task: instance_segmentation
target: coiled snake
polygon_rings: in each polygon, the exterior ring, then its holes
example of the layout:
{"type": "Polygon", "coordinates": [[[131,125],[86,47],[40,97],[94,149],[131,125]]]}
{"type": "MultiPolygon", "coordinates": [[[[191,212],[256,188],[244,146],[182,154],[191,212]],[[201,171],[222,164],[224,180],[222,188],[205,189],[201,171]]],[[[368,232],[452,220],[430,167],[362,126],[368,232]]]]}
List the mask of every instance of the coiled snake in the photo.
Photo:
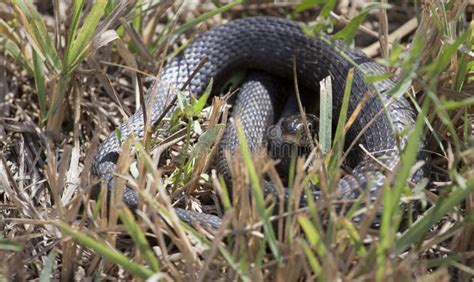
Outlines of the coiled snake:
{"type": "MultiPolygon", "coordinates": [[[[225,80],[237,69],[249,69],[263,71],[275,77],[293,80],[295,68],[298,85],[310,90],[315,99],[318,99],[319,82],[329,75],[332,79],[333,101],[333,116],[338,116],[341,108],[346,79],[349,69],[355,67],[348,109],[348,117],[352,114],[358,105],[363,101],[360,111],[345,135],[347,145],[356,142],[349,156],[348,165],[352,167],[352,172],[339,180],[336,191],[338,199],[355,199],[364,191],[373,196],[382,186],[385,180],[384,169],[394,169],[400,158],[399,149],[404,148],[408,137],[398,136],[407,128],[413,127],[415,114],[413,109],[404,97],[393,99],[388,95],[396,83],[388,77],[370,84],[363,76],[380,76],[387,72],[384,68],[360,52],[339,41],[334,42],[307,37],[297,23],[286,19],[267,17],[253,17],[233,21],[209,30],[193,40],[185,50],[170,61],[160,73],[158,82],[147,92],[147,106],[151,124],[158,119],[167,105],[176,96],[176,91],[183,86],[203,58],[207,57],[207,61],[198,71],[184,91],[200,97],[212,79],[218,84],[225,80]],[[150,98],[152,91],[158,91],[151,105],[150,98]],[[372,153],[369,158],[367,152],[372,153]],[[361,145],[366,151],[360,149],[361,145]]],[[[241,106],[236,105],[235,113],[242,109],[246,116],[241,118],[243,127],[252,148],[254,138],[262,138],[269,120],[273,120],[274,107],[265,91],[257,90],[240,99],[241,106]]],[[[93,163],[92,172],[100,178],[110,182],[121,148],[114,132],[101,145],[93,163]]],[[[226,128],[217,164],[220,173],[231,175],[222,153],[226,148],[233,152],[238,143],[234,128],[226,128]]],[[[133,131],[139,138],[143,137],[143,110],[139,110],[120,126],[121,135],[125,140],[133,131]]],[[[188,222],[195,221],[217,227],[221,224],[217,216],[176,209],[178,216],[188,222]]],[[[124,202],[131,208],[137,208],[138,194],[127,187],[124,192],[124,202]]],[[[265,89],[265,84],[250,77],[248,88],[257,84],[265,89]]]]}

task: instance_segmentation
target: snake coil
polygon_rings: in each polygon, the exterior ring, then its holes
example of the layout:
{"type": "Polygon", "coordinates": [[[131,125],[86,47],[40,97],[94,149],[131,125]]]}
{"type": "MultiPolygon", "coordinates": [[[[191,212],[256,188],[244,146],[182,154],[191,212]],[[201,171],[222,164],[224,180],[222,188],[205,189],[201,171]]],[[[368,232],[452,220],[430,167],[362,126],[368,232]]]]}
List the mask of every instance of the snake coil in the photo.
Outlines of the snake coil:
{"type": "MultiPolygon", "coordinates": [[[[384,68],[360,52],[339,41],[333,42],[308,37],[297,23],[286,19],[267,17],[253,17],[233,21],[209,30],[193,40],[185,50],[170,61],[161,72],[157,81],[148,91],[146,104],[151,123],[155,122],[169,103],[176,96],[176,90],[183,86],[203,58],[207,57],[207,61],[198,71],[185,91],[198,96],[202,95],[211,79],[218,84],[230,76],[235,69],[250,69],[263,71],[277,77],[291,80],[294,76],[294,64],[299,85],[311,90],[312,96],[319,92],[319,81],[328,76],[332,78],[333,102],[333,116],[338,116],[341,108],[348,69],[355,68],[348,110],[348,117],[352,114],[363,100],[362,108],[345,135],[346,144],[356,143],[349,156],[349,165],[353,168],[351,173],[340,179],[336,191],[338,199],[355,199],[365,190],[372,197],[384,183],[385,177],[381,164],[387,169],[394,169],[400,159],[399,151],[405,147],[407,140],[406,136],[399,134],[409,128],[414,126],[415,111],[404,97],[393,99],[389,95],[395,84],[391,78],[385,78],[372,83],[366,82],[365,76],[380,76],[386,73],[384,68]],[[156,94],[152,104],[150,98],[151,94],[156,94]]],[[[92,172],[100,178],[110,182],[120,151],[120,146],[115,134],[111,133],[101,145],[93,163],[92,172]]],[[[246,119],[242,119],[242,124],[248,136],[261,135],[263,130],[258,124],[269,117],[262,117],[261,112],[273,111],[267,104],[258,102],[261,98],[256,94],[244,107],[249,114],[246,119]]],[[[143,137],[143,116],[141,108],[119,127],[123,139],[128,138],[133,131],[139,138],[143,137]]],[[[216,216],[177,209],[178,216],[187,222],[194,221],[218,227],[221,220],[216,216]]],[[[128,188],[124,191],[124,202],[133,209],[137,206],[138,196],[136,192],[128,188]]],[[[237,144],[236,135],[225,132],[224,141],[231,148],[237,144]]],[[[221,153],[218,162],[220,173],[230,174],[221,153]]]]}

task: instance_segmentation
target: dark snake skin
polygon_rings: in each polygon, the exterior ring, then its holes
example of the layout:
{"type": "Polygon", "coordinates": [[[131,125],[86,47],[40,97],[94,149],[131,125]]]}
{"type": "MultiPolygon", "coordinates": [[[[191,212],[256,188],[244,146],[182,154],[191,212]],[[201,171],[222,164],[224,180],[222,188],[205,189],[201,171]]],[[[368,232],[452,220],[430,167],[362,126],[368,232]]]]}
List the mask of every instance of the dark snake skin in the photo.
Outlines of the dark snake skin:
{"type": "MultiPolygon", "coordinates": [[[[347,73],[356,63],[349,105],[348,117],[367,93],[372,93],[368,99],[346,135],[346,145],[351,144],[364,127],[370,124],[357,141],[349,156],[349,164],[353,169],[351,174],[344,176],[337,184],[336,199],[356,199],[364,190],[374,197],[386,178],[381,167],[373,158],[389,169],[393,169],[399,161],[399,148],[404,148],[407,138],[398,134],[408,128],[413,127],[415,114],[411,106],[404,97],[391,99],[388,94],[394,86],[393,80],[386,78],[373,83],[364,82],[364,73],[370,75],[378,75],[386,73],[385,69],[358,51],[350,48],[342,42],[328,44],[321,40],[306,36],[298,24],[281,18],[261,17],[254,17],[236,20],[207,31],[192,41],[186,49],[167,64],[160,74],[159,79],[149,90],[147,96],[147,106],[151,124],[157,120],[170,101],[175,97],[176,91],[182,87],[203,58],[207,57],[208,61],[199,70],[186,89],[187,93],[192,93],[198,97],[202,95],[212,77],[215,83],[214,92],[219,90],[219,84],[226,80],[236,69],[251,69],[263,71],[279,78],[285,78],[291,81],[294,76],[294,62],[299,86],[312,90],[313,99],[318,99],[319,81],[331,75],[333,91],[333,115],[336,121],[341,107],[347,73]],[[361,145],[373,155],[371,159],[359,148],[361,145]],[[150,103],[151,94],[156,94],[153,104],[150,103]],[[378,114],[385,107],[387,112],[378,114]]],[[[273,106],[268,103],[258,103],[265,100],[256,95],[243,106],[250,115],[241,118],[244,129],[248,138],[261,137],[265,129],[262,125],[273,119],[273,106]]],[[[115,134],[111,134],[101,145],[93,163],[93,174],[110,183],[120,151],[120,146],[115,134]]],[[[123,140],[135,132],[138,137],[143,137],[143,116],[141,108],[119,127],[123,140]]],[[[217,216],[176,209],[178,216],[185,221],[209,225],[214,228],[220,227],[220,220],[217,216]]],[[[221,146],[220,152],[227,148],[232,151],[238,142],[232,128],[228,128],[221,146]]],[[[124,202],[132,208],[137,208],[138,198],[137,193],[128,187],[124,193],[124,202]]],[[[217,165],[219,173],[230,175],[229,169],[221,153],[217,165]]],[[[264,185],[266,193],[272,192],[270,185],[264,185]]]]}

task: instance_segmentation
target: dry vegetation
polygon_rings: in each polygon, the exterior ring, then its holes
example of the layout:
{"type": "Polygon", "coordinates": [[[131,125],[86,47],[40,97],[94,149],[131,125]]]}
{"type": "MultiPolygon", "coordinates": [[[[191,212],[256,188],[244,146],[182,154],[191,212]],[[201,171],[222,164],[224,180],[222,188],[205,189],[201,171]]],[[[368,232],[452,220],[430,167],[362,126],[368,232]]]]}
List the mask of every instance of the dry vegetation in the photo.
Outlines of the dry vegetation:
{"type": "MultiPolygon", "coordinates": [[[[356,22],[368,1],[339,1],[333,8],[330,1],[302,1],[307,4],[322,2],[321,6],[309,5],[307,9],[292,1],[252,1],[248,4],[229,4],[225,1],[127,1],[75,1],[75,6],[64,1],[7,1],[0,2],[0,230],[0,280],[98,279],[229,280],[375,280],[409,280],[434,281],[454,279],[468,281],[474,274],[474,85],[474,65],[473,2],[456,0],[392,1],[392,9],[372,9],[360,25],[356,22]],[[384,58],[394,72],[411,85],[412,102],[418,106],[431,159],[429,179],[409,189],[405,179],[399,180],[402,201],[417,203],[417,215],[401,225],[398,197],[383,200],[397,203],[380,229],[371,229],[369,220],[357,225],[325,205],[310,205],[307,209],[291,210],[274,217],[275,236],[268,236],[269,231],[255,203],[238,196],[230,206],[218,179],[212,169],[212,147],[201,144],[197,137],[220,122],[222,100],[216,99],[201,114],[182,117],[183,129],[171,138],[143,146],[129,142],[123,146],[135,145],[142,157],[135,161],[124,152],[118,171],[128,173],[131,162],[144,204],[134,217],[115,197],[108,203],[103,195],[94,201],[89,195],[96,181],[90,173],[92,159],[100,141],[137,108],[141,95],[167,59],[199,33],[232,19],[254,15],[274,15],[311,23],[318,19],[323,30],[356,27],[355,44],[371,56],[384,58]],[[178,223],[171,205],[223,215],[224,227],[216,231],[178,223]],[[319,14],[322,6],[331,8],[331,13],[319,14]],[[194,148],[204,150],[206,154],[194,154],[194,148]]],[[[246,182],[252,182],[252,164],[235,168],[240,180],[233,187],[247,187],[246,182]]],[[[304,173],[300,162],[295,177],[295,186],[303,182],[304,173]]],[[[270,168],[257,158],[257,176],[270,168]]],[[[310,173],[320,175],[325,171],[318,168],[310,173]]]]}

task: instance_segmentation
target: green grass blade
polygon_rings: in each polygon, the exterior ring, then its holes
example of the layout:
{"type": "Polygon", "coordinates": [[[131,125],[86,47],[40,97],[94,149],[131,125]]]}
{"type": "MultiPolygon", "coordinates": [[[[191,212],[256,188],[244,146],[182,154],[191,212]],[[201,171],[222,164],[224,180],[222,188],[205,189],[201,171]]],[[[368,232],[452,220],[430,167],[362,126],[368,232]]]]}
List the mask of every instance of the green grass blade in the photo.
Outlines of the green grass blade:
{"type": "MultiPolygon", "coordinates": [[[[296,153],[297,148],[294,146],[292,146],[291,151],[292,149],[290,164],[288,174],[288,187],[293,187],[294,183],[294,179],[296,175],[296,169],[297,155],[297,151],[296,153]]],[[[288,201],[290,202],[288,204],[290,205],[292,201],[288,201]]]]}
{"type": "Polygon", "coordinates": [[[324,154],[329,151],[331,147],[332,129],[332,103],[333,99],[332,92],[332,85],[331,78],[332,77],[328,76],[320,82],[320,113],[319,136],[319,141],[322,152],[324,154]]]}
{"type": "Polygon", "coordinates": [[[331,12],[335,9],[337,2],[336,0],[321,1],[305,0],[296,6],[295,10],[296,14],[302,12],[315,6],[319,6],[323,5],[324,6],[320,9],[321,11],[318,16],[318,20],[314,23],[309,26],[303,26],[303,31],[307,34],[311,36],[319,35],[325,31],[333,31],[333,23],[331,19],[331,12]]]}
{"type": "Polygon", "coordinates": [[[440,105],[443,109],[448,110],[455,110],[459,108],[463,108],[472,106],[473,104],[474,106],[474,97],[470,97],[463,100],[457,101],[445,101],[440,105]]]}
{"type": "MultiPolygon", "coordinates": [[[[227,262],[231,267],[240,277],[244,281],[250,281],[248,274],[234,259],[231,253],[223,246],[219,244],[219,251],[227,262]]],[[[171,222],[171,211],[165,208],[159,203],[147,195],[142,193],[143,198],[146,202],[151,204],[158,212],[161,216],[165,218],[167,222],[171,222]]],[[[180,222],[180,226],[187,232],[195,238],[201,244],[207,247],[210,245],[210,242],[204,238],[194,229],[184,222],[180,222]]],[[[148,162],[152,162],[151,157],[144,154],[144,159],[148,159],[148,162]]]]}
{"type": "Polygon", "coordinates": [[[332,38],[335,39],[341,39],[347,42],[351,42],[356,34],[359,27],[363,22],[370,11],[376,9],[388,9],[392,6],[382,3],[372,3],[368,5],[356,16],[341,30],[335,34],[332,38]]]}
{"type": "Polygon", "coordinates": [[[51,281],[53,270],[54,265],[57,253],[53,250],[48,255],[46,263],[40,274],[39,281],[42,282],[47,282],[51,281]]]}
{"type": "MultiPolygon", "coordinates": [[[[467,55],[464,51],[460,56],[459,61],[459,65],[456,70],[455,89],[455,90],[460,92],[461,91],[463,87],[465,82],[467,82],[467,78],[469,70],[468,63],[470,62],[468,54],[467,55]]],[[[468,33],[466,36],[466,42],[463,42],[465,46],[474,46],[474,35],[471,28],[466,31],[468,33]]]]}
{"type": "Polygon", "coordinates": [[[153,250],[151,249],[140,225],[138,225],[132,213],[127,209],[123,209],[119,212],[119,216],[122,221],[135,244],[139,250],[143,255],[154,272],[159,272],[160,270],[159,262],[155,256],[153,250]]]}
{"type": "Polygon", "coordinates": [[[4,251],[8,251],[19,252],[23,250],[23,245],[18,242],[12,240],[0,238],[0,250],[4,251]]]}
{"type": "Polygon", "coordinates": [[[74,1],[74,5],[71,22],[70,25],[67,35],[67,45],[65,55],[65,61],[68,61],[69,51],[71,47],[73,40],[76,36],[79,24],[82,8],[83,10],[83,4],[84,6],[83,0],[76,0],[78,1],[74,1]]]}
{"type": "Polygon", "coordinates": [[[178,28],[174,31],[174,34],[180,34],[185,32],[198,24],[207,20],[218,14],[222,13],[228,10],[237,5],[242,3],[242,1],[240,0],[236,0],[238,1],[233,2],[213,10],[205,13],[187,22],[178,28]]]}
{"type": "Polygon", "coordinates": [[[224,258],[229,264],[234,271],[238,274],[240,279],[242,279],[242,281],[248,282],[252,281],[249,276],[247,271],[241,266],[243,265],[236,263],[232,255],[228,250],[221,246],[220,245],[219,250],[220,252],[224,258]]]}
{"type": "Polygon", "coordinates": [[[231,200],[229,195],[229,191],[226,184],[223,176],[220,176],[218,180],[221,188],[223,189],[219,189],[219,197],[222,203],[223,207],[225,211],[229,210],[232,206],[231,200]]]}
{"type": "Polygon", "coordinates": [[[325,4],[321,10],[321,12],[319,16],[324,19],[329,19],[330,13],[332,11],[335,9],[337,2],[336,0],[327,0],[329,1],[325,1],[325,4]]]}
{"type": "MultiPolygon", "coordinates": [[[[344,94],[339,115],[339,117],[335,133],[332,148],[333,146],[332,156],[329,163],[328,168],[328,173],[331,175],[335,175],[332,173],[336,173],[342,162],[343,161],[341,157],[343,153],[345,137],[345,126],[347,118],[348,109],[353,80],[354,70],[352,67],[348,72],[345,87],[344,94]]],[[[329,178],[334,180],[334,177],[329,178]]]]}
{"type": "Polygon", "coordinates": [[[429,268],[434,268],[448,265],[450,262],[455,261],[462,259],[462,256],[458,254],[454,254],[456,255],[446,256],[445,256],[438,258],[434,258],[426,261],[426,266],[429,268]]]}
{"type": "Polygon", "coordinates": [[[412,85],[412,81],[417,75],[418,68],[420,63],[421,54],[425,48],[425,44],[426,40],[424,36],[419,34],[416,34],[411,44],[409,52],[403,54],[401,50],[390,54],[388,61],[389,65],[401,68],[403,71],[401,76],[397,79],[398,81],[394,88],[391,89],[389,95],[395,98],[405,95],[412,85]]]}
{"type": "Polygon", "coordinates": [[[10,26],[7,22],[0,18],[0,50],[4,50],[8,54],[22,66],[28,73],[32,75],[33,73],[32,71],[33,67],[28,59],[30,57],[26,53],[24,49],[20,49],[19,45],[22,46],[22,41],[17,34],[15,29],[10,26]]]}
{"type": "MultiPolygon", "coordinates": [[[[234,271],[238,274],[243,281],[250,281],[249,279],[248,272],[243,269],[239,263],[237,263],[232,255],[223,245],[219,245],[218,249],[221,254],[234,271]]],[[[207,247],[211,244],[208,240],[204,239],[195,229],[191,227],[187,224],[181,221],[181,226],[201,244],[207,247]]],[[[160,207],[160,214],[164,214],[168,219],[170,216],[170,212],[160,207]]]]}
{"type": "Polygon", "coordinates": [[[466,265],[464,265],[456,261],[450,261],[449,264],[467,273],[472,276],[474,276],[474,268],[466,265]]]}
{"type": "Polygon", "coordinates": [[[31,2],[27,1],[19,0],[13,2],[19,19],[28,33],[28,37],[33,47],[40,56],[46,60],[48,64],[57,74],[62,70],[62,65],[52,40],[49,35],[45,24],[41,16],[31,2]]]}
{"type": "MultiPolygon", "coordinates": [[[[440,51],[440,55],[436,58],[435,58],[431,64],[424,68],[424,70],[426,73],[427,77],[432,78],[438,77],[446,68],[451,61],[452,56],[456,54],[461,44],[467,41],[468,36],[470,36],[470,32],[471,31],[467,30],[461,34],[452,44],[443,45],[443,49],[440,51]]],[[[431,79],[433,83],[439,80],[431,79]]]]}
{"type": "Polygon", "coordinates": [[[335,39],[341,39],[347,42],[352,42],[350,41],[354,40],[355,33],[367,16],[368,12],[364,12],[359,14],[352,19],[344,28],[336,33],[332,38],[335,39]]]}
{"type": "Polygon", "coordinates": [[[341,220],[344,227],[356,250],[357,255],[360,257],[365,257],[367,254],[367,250],[365,249],[363,241],[354,225],[351,221],[346,218],[342,218],[341,220]]]}
{"type": "Polygon", "coordinates": [[[51,118],[56,111],[63,100],[69,84],[69,77],[63,77],[58,83],[57,90],[58,94],[54,100],[50,103],[50,108],[45,118],[47,120],[51,118]]]}
{"type": "Polygon", "coordinates": [[[322,268],[317,258],[311,249],[305,241],[301,241],[301,245],[310,266],[316,276],[317,277],[321,278],[321,281],[324,281],[324,278],[322,277],[323,271],[322,273],[322,268]]]}
{"type": "Polygon", "coordinates": [[[142,279],[146,279],[153,275],[153,271],[146,267],[133,262],[126,256],[122,253],[108,245],[104,242],[100,242],[94,238],[69,226],[68,224],[59,221],[58,225],[59,229],[65,234],[71,237],[82,245],[89,248],[93,249],[96,253],[100,255],[105,259],[113,263],[116,263],[135,276],[142,279]]]}
{"type": "Polygon", "coordinates": [[[0,50],[3,50],[12,57],[15,61],[19,62],[22,66],[29,74],[33,74],[33,65],[28,61],[24,58],[26,57],[15,43],[15,42],[7,38],[0,36],[0,50]]]}
{"type": "Polygon", "coordinates": [[[17,45],[20,45],[21,40],[15,30],[15,29],[10,26],[4,19],[0,18],[0,34],[3,37],[7,38],[12,41],[17,45]]]}
{"type": "Polygon", "coordinates": [[[304,0],[302,1],[296,5],[295,10],[298,14],[299,13],[314,7],[315,6],[320,5],[325,3],[327,1],[321,0],[304,0]]]}
{"type": "Polygon", "coordinates": [[[382,222],[380,230],[380,243],[377,247],[377,262],[376,279],[380,282],[385,273],[386,254],[396,242],[396,236],[399,225],[400,215],[400,199],[403,189],[407,184],[406,182],[410,174],[411,169],[417,158],[420,147],[423,130],[424,120],[430,103],[430,99],[425,99],[422,109],[416,120],[413,132],[410,135],[406,146],[400,157],[400,168],[397,172],[397,177],[394,185],[390,188],[386,186],[384,188],[383,200],[384,210],[382,216],[382,222]]]}
{"type": "Polygon", "coordinates": [[[33,50],[34,73],[35,84],[40,108],[41,115],[43,118],[46,117],[47,113],[47,99],[46,94],[45,85],[44,66],[42,61],[35,50],[33,50]]]}
{"type": "Polygon", "coordinates": [[[235,124],[240,147],[242,151],[243,160],[248,172],[250,178],[251,186],[258,210],[262,218],[265,236],[271,250],[273,254],[278,261],[282,260],[278,249],[277,242],[272,225],[269,218],[270,217],[269,213],[265,210],[265,203],[263,194],[263,190],[260,184],[260,180],[258,177],[254,163],[253,163],[251,155],[242,126],[239,120],[235,120],[235,124]]]}
{"type": "Polygon", "coordinates": [[[395,254],[399,255],[405,251],[411,246],[417,243],[428,232],[432,226],[456,206],[460,204],[463,200],[467,198],[469,194],[474,192],[474,177],[471,177],[466,183],[465,187],[454,187],[452,192],[450,192],[447,196],[442,198],[431,208],[426,212],[422,218],[417,221],[407,230],[402,234],[395,244],[395,254]]]}
{"type": "Polygon", "coordinates": [[[309,219],[303,216],[299,216],[301,217],[298,217],[298,221],[310,243],[315,249],[318,255],[322,258],[324,258],[328,252],[328,250],[324,243],[324,242],[321,238],[320,234],[316,227],[313,225],[309,219]]]}
{"type": "Polygon", "coordinates": [[[344,129],[347,117],[347,115],[352,85],[354,73],[354,69],[352,67],[348,72],[345,87],[343,99],[339,116],[338,123],[336,128],[334,142],[333,146],[336,146],[337,143],[344,143],[344,141],[339,141],[344,135],[344,129]]]}
{"type": "Polygon", "coordinates": [[[73,70],[83,59],[84,55],[87,50],[90,43],[94,35],[94,31],[98,24],[100,19],[104,13],[107,4],[107,0],[97,0],[93,6],[91,10],[85,19],[82,27],[78,32],[76,37],[72,39],[71,47],[68,51],[66,58],[65,70],[66,74],[73,70]]]}

